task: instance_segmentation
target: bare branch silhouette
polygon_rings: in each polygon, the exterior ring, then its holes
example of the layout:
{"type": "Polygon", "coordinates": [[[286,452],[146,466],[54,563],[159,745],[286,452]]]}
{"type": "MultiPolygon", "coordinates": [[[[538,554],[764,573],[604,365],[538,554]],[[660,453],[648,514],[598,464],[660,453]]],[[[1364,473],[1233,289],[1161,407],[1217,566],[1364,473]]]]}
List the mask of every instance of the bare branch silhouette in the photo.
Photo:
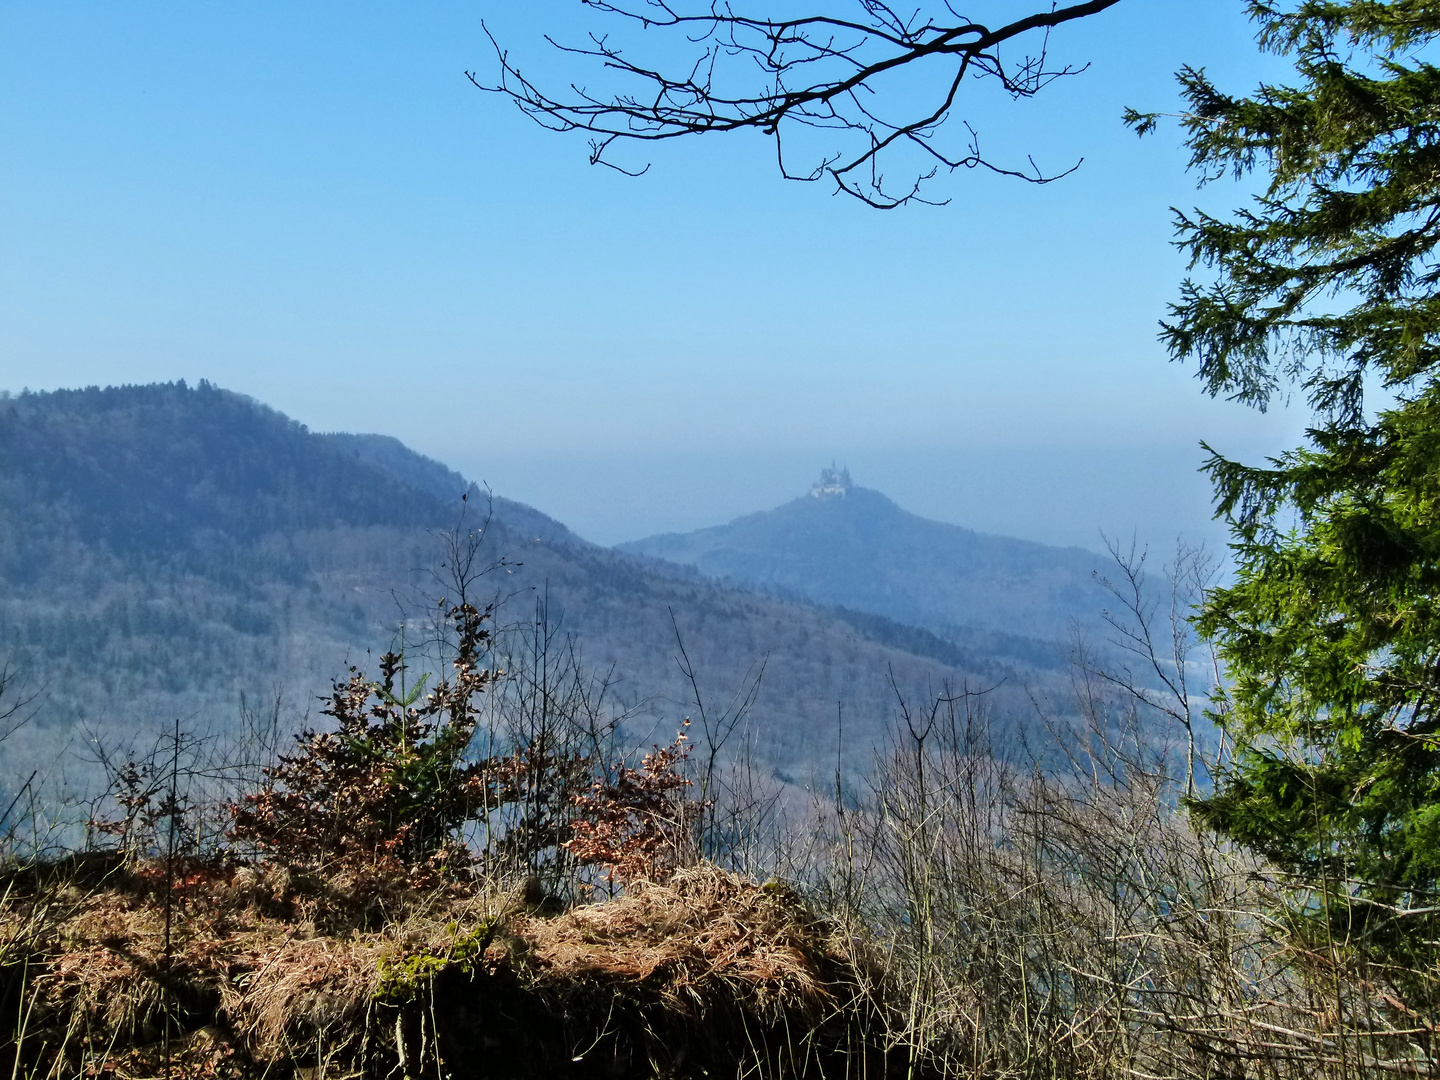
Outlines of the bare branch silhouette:
{"type": "Polygon", "coordinates": [[[0,743],[2,743],[32,719],[42,695],[42,690],[28,691],[19,671],[8,660],[0,663],[0,743]]]}
{"type": "Polygon", "coordinates": [[[617,27],[666,32],[689,52],[670,66],[641,62],[607,34],[591,33],[586,44],[568,44],[546,35],[557,50],[591,63],[620,86],[600,93],[574,82],[563,93],[547,89],[523,74],[517,62],[486,26],[499,65],[493,81],[467,71],[476,87],[509,96],[523,112],[551,131],[590,133],[590,160],[636,176],[650,167],[628,168],[610,159],[614,146],[627,142],[659,142],[683,136],[755,129],[772,139],[781,176],[795,181],[832,181],[837,189],[881,210],[921,201],[923,186],[943,170],[981,169],[1043,185],[1074,171],[1080,163],[1047,173],[1029,157],[1023,165],[997,163],[982,153],[976,129],[962,120],[964,135],[951,147],[936,138],[951,117],[965,80],[992,79],[1013,99],[1032,97],[1056,80],[1083,71],[1086,65],[1050,65],[1047,56],[1051,30],[1106,10],[1120,0],[1058,4],[993,28],[963,16],[946,0],[930,15],[921,7],[907,14],[883,0],[854,0],[855,18],[816,14],[783,20],[740,13],[726,0],[688,7],[673,0],[582,0],[588,8],[615,19],[617,27]],[[891,77],[902,71],[929,77],[928,89],[918,95],[893,93],[891,77]],[[823,149],[797,155],[790,148],[805,128],[825,133],[823,149]],[[908,149],[916,158],[900,161],[903,180],[888,180],[883,167],[908,149]],[[1011,44],[1021,49],[1013,60],[1002,53],[1011,44]]]}

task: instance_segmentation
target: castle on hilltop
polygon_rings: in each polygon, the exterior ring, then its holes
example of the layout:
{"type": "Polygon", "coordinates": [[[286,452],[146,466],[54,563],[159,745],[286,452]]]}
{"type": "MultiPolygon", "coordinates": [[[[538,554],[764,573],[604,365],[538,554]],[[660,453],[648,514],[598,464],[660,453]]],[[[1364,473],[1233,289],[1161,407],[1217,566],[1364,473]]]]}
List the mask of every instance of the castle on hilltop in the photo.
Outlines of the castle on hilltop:
{"type": "Polygon", "coordinates": [[[823,498],[836,496],[843,497],[848,495],[853,486],[852,480],[848,468],[836,470],[833,461],[830,467],[821,469],[819,480],[811,487],[810,496],[816,498],[823,498]]]}

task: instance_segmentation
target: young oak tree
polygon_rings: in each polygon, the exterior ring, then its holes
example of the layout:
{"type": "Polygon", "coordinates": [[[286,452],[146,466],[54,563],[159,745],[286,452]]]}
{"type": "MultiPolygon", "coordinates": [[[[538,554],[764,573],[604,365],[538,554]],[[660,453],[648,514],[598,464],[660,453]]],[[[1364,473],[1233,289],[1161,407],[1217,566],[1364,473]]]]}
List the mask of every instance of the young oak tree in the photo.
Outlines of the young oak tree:
{"type": "MultiPolygon", "coordinates": [[[[1415,959],[1434,944],[1440,872],[1440,259],[1440,77],[1431,49],[1440,33],[1440,4],[1432,0],[1251,0],[1262,49],[1293,58],[1295,80],[1236,98],[1223,93],[1198,69],[1178,74],[1189,110],[1180,118],[1200,181],[1253,175],[1264,183],[1251,203],[1226,217],[1177,212],[1177,243],[1206,274],[1186,280],[1161,334],[1173,359],[1194,359],[1206,390],[1264,409],[1276,395],[1297,387],[1313,411],[1305,443],[1257,467],[1229,460],[1206,447],[1219,513],[1231,522],[1237,569],[1234,583],[1211,594],[1197,623],[1220,647],[1232,683],[1222,723],[1238,740],[1238,753],[1212,794],[1191,804],[1205,823],[1265,855],[1320,897],[1306,908],[1327,934],[1415,959]]],[[[1132,113],[1126,119],[1142,134],[1156,125],[1157,115],[1132,113]]]]}

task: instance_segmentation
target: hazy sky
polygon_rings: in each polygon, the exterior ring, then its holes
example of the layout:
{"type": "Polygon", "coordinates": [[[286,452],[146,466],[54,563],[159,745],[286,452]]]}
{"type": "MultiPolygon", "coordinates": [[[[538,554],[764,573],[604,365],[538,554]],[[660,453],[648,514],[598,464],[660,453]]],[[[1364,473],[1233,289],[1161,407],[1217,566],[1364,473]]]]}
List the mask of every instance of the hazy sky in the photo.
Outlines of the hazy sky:
{"type": "Polygon", "coordinates": [[[652,171],[638,180],[587,165],[584,139],[543,133],[500,98],[476,91],[462,73],[493,68],[482,17],[536,76],[566,77],[540,36],[578,37],[588,25],[577,0],[443,3],[0,2],[0,389],[205,378],[251,395],[319,430],[383,431],[604,543],[718,522],[798,495],[832,458],[917,513],[988,530],[1093,546],[1099,533],[1213,536],[1197,440],[1248,456],[1293,442],[1299,420],[1203,399],[1189,370],[1167,363],[1154,332],[1184,268],[1170,246],[1170,204],[1226,209],[1240,197],[1230,185],[1195,193],[1174,128],[1141,142],[1119,125],[1122,107],[1174,108],[1173,70],[1188,61],[1240,92],[1277,67],[1257,55],[1238,0],[1131,0],[1055,38],[1057,53],[1093,66],[1034,101],[1012,104],[975,85],[971,114],[988,150],[1059,169],[1084,156],[1079,173],[1043,188],[966,172],[937,182],[951,204],[883,213],[776,176],[768,144],[756,134],[670,145],[646,156],[652,171]]]}

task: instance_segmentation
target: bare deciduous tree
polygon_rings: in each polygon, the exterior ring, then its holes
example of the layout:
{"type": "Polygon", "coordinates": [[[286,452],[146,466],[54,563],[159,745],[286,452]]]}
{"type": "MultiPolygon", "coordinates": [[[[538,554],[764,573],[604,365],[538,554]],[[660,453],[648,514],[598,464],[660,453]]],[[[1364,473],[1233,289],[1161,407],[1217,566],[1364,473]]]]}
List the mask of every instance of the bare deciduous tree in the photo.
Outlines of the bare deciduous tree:
{"type": "Polygon", "coordinates": [[[1097,580],[1118,604],[1118,609],[1105,608],[1101,615],[1112,631],[1109,643],[1119,653],[1117,665],[1102,661],[1082,648],[1074,659],[1085,675],[1111,687],[1182,731],[1185,741],[1185,794],[1192,798],[1197,792],[1197,769],[1203,770],[1207,780],[1213,772],[1214,761],[1198,760],[1196,721],[1205,704],[1222,684],[1219,659],[1214,646],[1198,637],[1190,621],[1219,575],[1218,563],[1203,549],[1179,543],[1173,564],[1165,569],[1165,593],[1156,596],[1146,585],[1147,552],[1132,542],[1126,550],[1115,540],[1105,538],[1117,572],[1113,579],[1097,574],[1097,580]],[[1196,678],[1203,684],[1197,693],[1196,678]]]}
{"type": "Polygon", "coordinates": [[[772,139],[781,175],[790,180],[833,181],[837,189],[883,210],[919,200],[924,183],[942,171],[979,168],[1037,183],[1049,183],[1079,166],[1047,173],[1030,157],[1023,166],[998,164],[983,154],[975,128],[962,120],[964,135],[950,144],[938,137],[952,115],[965,80],[992,79],[1011,99],[1030,98],[1056,80],[1084,69],[1070,64],[1052,65],[1047,56],[1051,30],[1113,7],[1119,0],[1051,4],[1000,25],[988,25],[959,13],[951,0],[906,9],[878,0],[825,5],[829,10],[782,19],[739,11],[727,0],[686,5],[669,0],[584,0],[586,6],[612,19],[616,28],[657,31],[679,49],[659,62],[641,61],[609,34],[591,33],[586,44],[569,44],[547,35],[554,48],[590,63],[616,86],[598,91],[573,83],[561,93],[532,81],[487,27],[499,63],[493,82],[467,72],[477,87],[509,96],[527,115],[551,130],[589,132],[591,162],[637,173],[610,160],[611,148],[622,142],[658,142],[691,135],[755,129],[772,139]],[[904,179],[887,178],[884,168],[895,160],[904,179]],[[803,139],[797,153],[796,139],[817,132],[819,142],[803,139]]]}

